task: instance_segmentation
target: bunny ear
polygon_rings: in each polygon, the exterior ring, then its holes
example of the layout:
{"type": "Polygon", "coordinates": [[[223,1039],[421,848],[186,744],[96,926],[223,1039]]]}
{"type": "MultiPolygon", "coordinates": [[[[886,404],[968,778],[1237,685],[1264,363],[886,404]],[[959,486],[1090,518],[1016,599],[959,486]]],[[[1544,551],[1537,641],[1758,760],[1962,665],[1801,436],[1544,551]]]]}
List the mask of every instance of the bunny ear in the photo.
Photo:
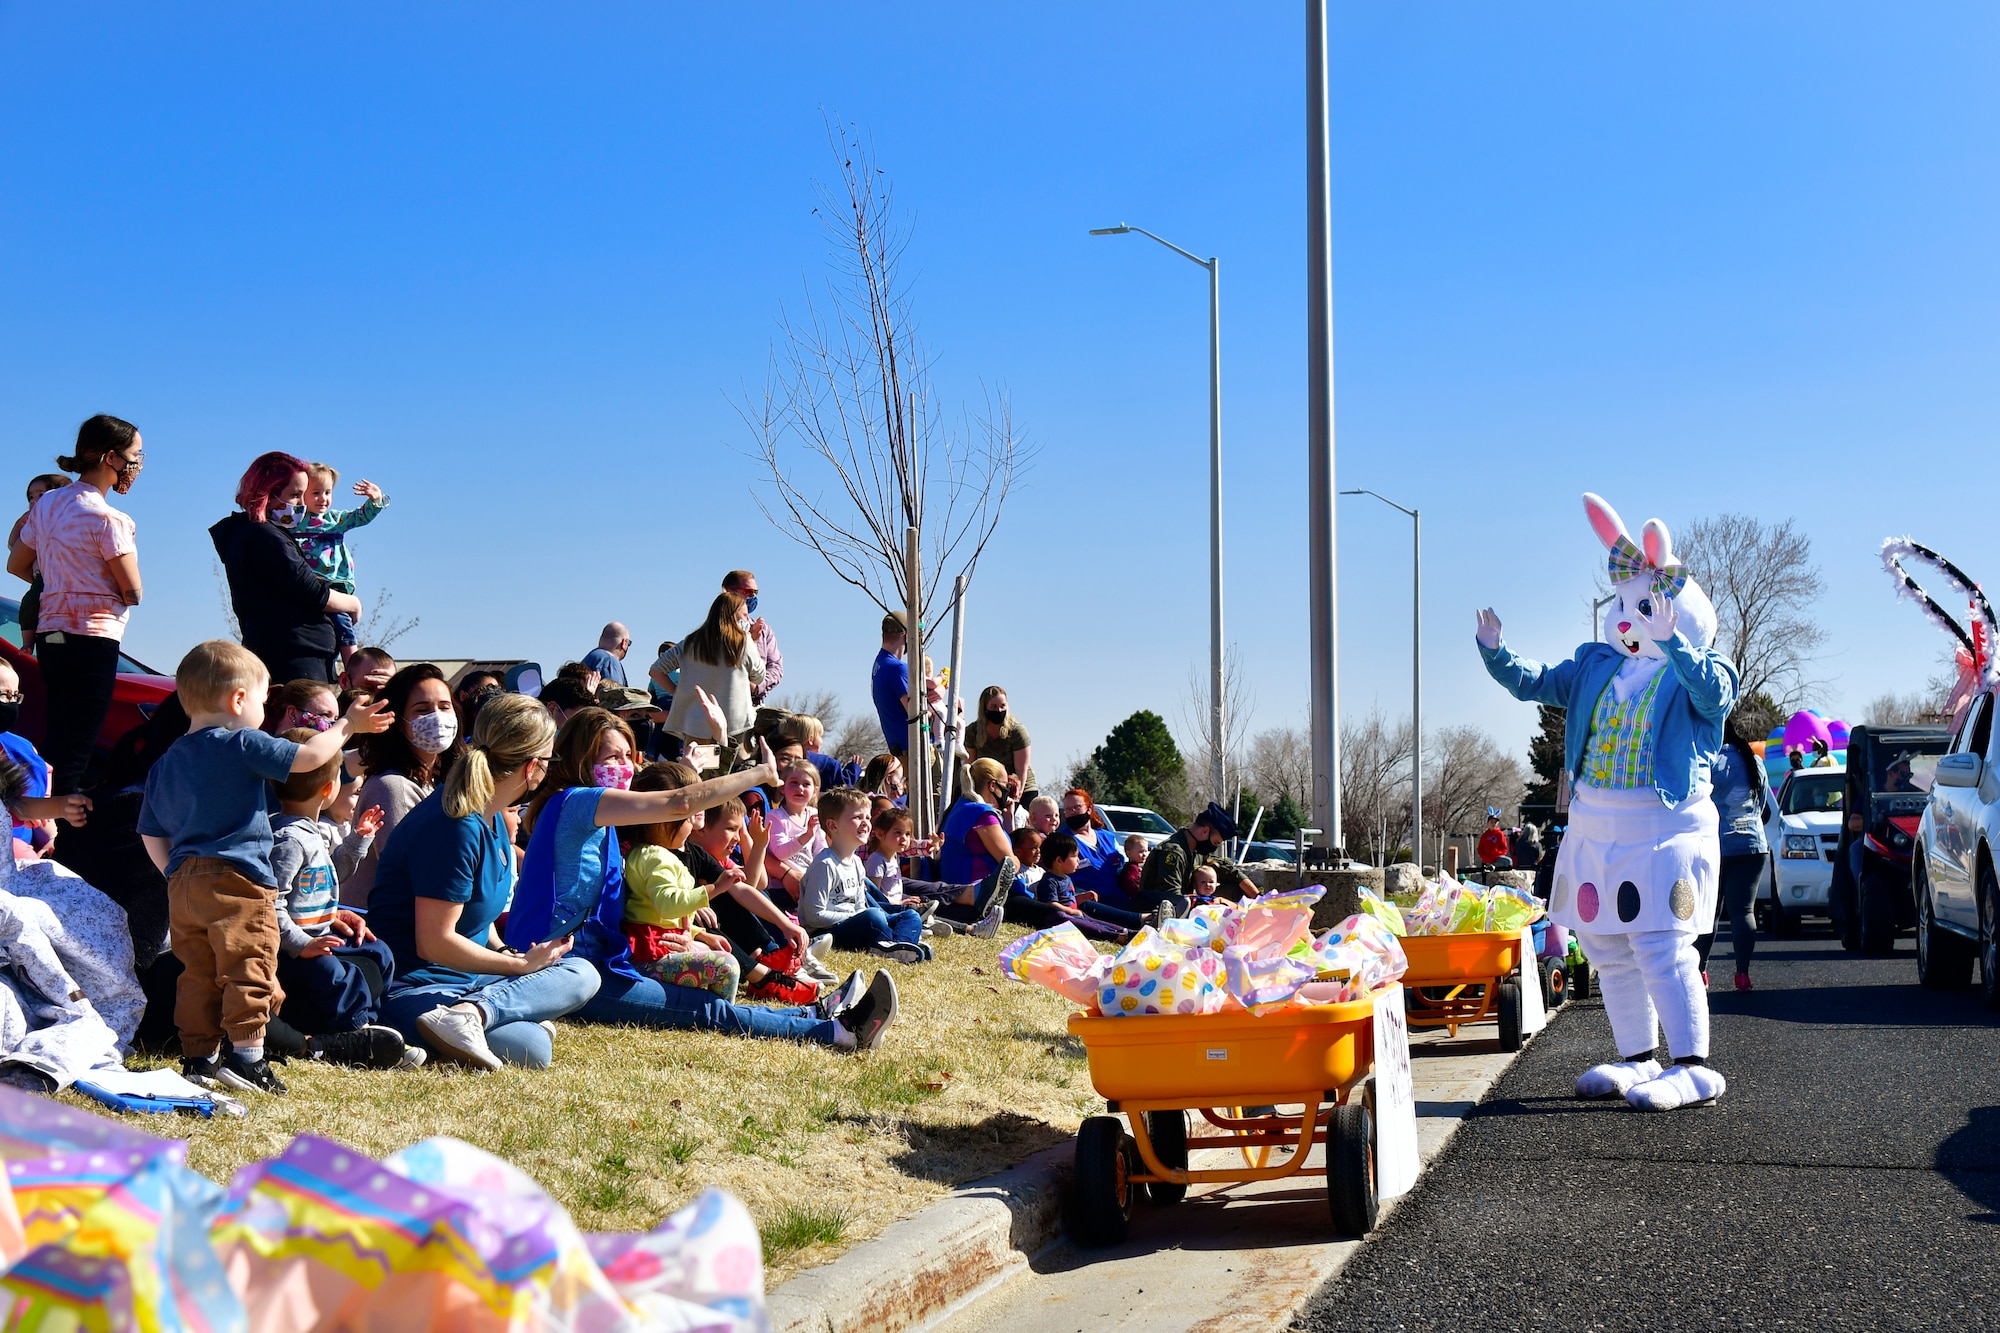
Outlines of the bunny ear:
{"type": "Polygon", "coordinates": [[[1612,548],[1620,537],[1630,538],[1626,528],[1616,511],[1600,497],[1592,493],[1584,493],[1583,498],[1587,516],[1593,529],[1607,549],[1612,548]]]}
{"type": "Polygon", "coordinates": [[[1672,559],[1670,535],[1666,526],[1661,520],[1655,518],[1647,521],[1642,532],[1643,548],[1650,563],[1656,567],[1663,567],[1672,559]]]}

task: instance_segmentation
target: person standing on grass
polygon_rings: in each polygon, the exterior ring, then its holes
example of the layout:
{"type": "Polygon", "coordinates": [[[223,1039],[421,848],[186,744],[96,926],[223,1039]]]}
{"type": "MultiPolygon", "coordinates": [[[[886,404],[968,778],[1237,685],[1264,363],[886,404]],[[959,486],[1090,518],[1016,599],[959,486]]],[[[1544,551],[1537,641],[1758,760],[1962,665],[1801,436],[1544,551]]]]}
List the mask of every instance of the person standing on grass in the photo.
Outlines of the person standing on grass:
{"type": "Polygon", "coordinates": [[[979,697],[979,717],[964,730],[964,745],[970,759],[988,758],[1000,763],[1008,774],[1008,795],[1017,802],[1032,801],[1037,792],[1031,761],[1031,743],[1027,730],[1010,712],[1007,692],[1003,686],[991,685],[982,690],[979,697]]]}
{"type": "Polygon", "coordinates": [[[168,881],[172,949],[183,965],[175,1006],[186,1077],[201,1084],[277,1094],[286,1092],[264,1056],[265,1029],[284,997],[277,978],[280,935],[276,905],[280,890],[273,868],[268,783],[338,762],[347,737],[379,731],[390,724],[383,704],[354,704],[340,721],[301,744],[259,731],[270,683],[264,664],[243,647],[226,641],[207,641],[190,650],[176,670],[176,689],[189,714],[190,728],[153,766],[147,778],[138,829],[149,857],[168,881]]]}
{"type": "Polygon", "coordinates": [[[767,620],[757,614],[760,594],[757,578],[751,571],[738,569],[730,572],[723,578],[722,591],[740,598],[746,615],[753,618],[746,624],[746,630],[763,663],[763,676],[751,684],[753,705],[759,706],[778,689],[783,677],[783,658],[774,633],[767,620]]]}
{"type": "MultiPolygon", "coordinates": [[[[723,748],[745,739],[755,726],[755,688],[765,680],[766,665],[750,632],[744,600],[733,592],[723,592],[714,599],[703,624],[655,660],[648,673],[652,680],[675,690],[674,705],[665,722],[666,730],[686,741],[711,743],[723,748]],[[704,696],[717,700],[723,733],[710,733],[715,724],[700,700],[704,696]]],[[[728,753],[719,756],[723,767],[729,767],[728,753]]]]}
{"type": "Polygon", "coordinates": [[[56,459],[59,468],[78,475],[77,483],[46,490],[24,520],[7,560],[8,572],[31,584],[39,571],[42,587],[33,650],[41,666],[45,698],[44,753],[53,770],[51,794],[64,796],[83,790],[85,771],[113,697],[121,642],[131,608],[142,600],[134,520],[108,503],[108,493],[128,494],[144,465],[143,441],[135,426],[112,416],[98,414],[80,426],[73,454],[56,459]]]}
{"type": "Polygon", "coordinates": [[[865,952],[904,963],[930,961],[933,952],[922,941],[925,921],[917,911],[902,906],[888,912],[869,903],[870,881],[859,853],[868,838],[870,804],[866,794],[849,787],[838,787],[819,796],[817,813],[828,844],[810,863],[799,894],[799,919],[806,930],[830,932],[835,947],[865,952]]]}
{"type": "MultiPolygon", "coordinates": [[[[556,739],[548,775],[537,788],[524,819],[530,837],[506,926],[507,943],[519,950],[574,936],[577,956],[593,965],[601,985],[576,1015],[582,1021],[723,1032],[730,1035],[787,1038],[847,1049],[875,1049],[896,1015],[895,983],[885,971],[860,995],[847,988],[814,1007],[765,1009],[729,1003],[708,991],[662,984],[641,974],[633,964],[622,929],[626,892],[615,828],[683,820],[773,779],[768,748],[761,746],[761,764],[675,790],[634,792],[618,785],[632,772],[634,740],[627,724],[603,709],[586,708],[571,716],[556,739]]],[[[702,688],[684,681],[681,694],[703,708],[708,725],[726,729],[719,703],[702,688]]]]}
{"type": "Polygon", "coordinates": [[[583,665],[598,673],[600,679],[625,687],[628,683],[623,663],[632,643],[630,633],[624,625],[615,621],[604,625],[596,646],[582,658],[583,665]]]}
{"type": "Polygon", "coordinates": [[[890,611],[881,622],[881,647],[871,669],[871,695],[884,736],[885,749],[901,764],[906,762],[909,724],[912,718],[910,676],[906,658],[908,637],[903,615],[890,611]]]}
{"type": "Polygon", "coordinates": [[[514,881],[514,855],[503,812],[520,803],[548,769],[554,727],[538,702],[523,695],[504,695],[483,707],[470,744],[443,784],[411,809],[386,842],[370,899],[369,923],[394,955],[396,976],[381,1006],[380,1021],[448,1059],[488,1073],[508,1064],[540,1069],[553,1062],[553,1030],[548,1021],[573,1012],[598,990],[598,974],[587,961],[570,956],[573,943],[564,935],[514,951],[495,940],[494,922],[506,911],[514,881]]]}

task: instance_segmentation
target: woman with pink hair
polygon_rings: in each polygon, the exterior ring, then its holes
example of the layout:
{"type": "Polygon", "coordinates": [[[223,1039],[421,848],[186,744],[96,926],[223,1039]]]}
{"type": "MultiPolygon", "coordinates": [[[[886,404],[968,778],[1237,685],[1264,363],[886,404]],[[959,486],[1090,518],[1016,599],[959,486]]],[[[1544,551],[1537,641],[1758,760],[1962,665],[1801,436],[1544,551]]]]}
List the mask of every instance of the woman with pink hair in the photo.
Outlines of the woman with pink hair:
{"type": "Polygon", "coordinates": [[[281,451],[271,451],[257,457],[240,479],[235,499],[240,509],[211,527],[210,534],[225,571],[243,645],[264,661],[273,682],[336,680],[337,645],[330,613],[340,612],[358,619],[363,612],[358,597],[336,590],[307,563],[290,531],[302,511],[308,479],[307,462],[281,451]]]}

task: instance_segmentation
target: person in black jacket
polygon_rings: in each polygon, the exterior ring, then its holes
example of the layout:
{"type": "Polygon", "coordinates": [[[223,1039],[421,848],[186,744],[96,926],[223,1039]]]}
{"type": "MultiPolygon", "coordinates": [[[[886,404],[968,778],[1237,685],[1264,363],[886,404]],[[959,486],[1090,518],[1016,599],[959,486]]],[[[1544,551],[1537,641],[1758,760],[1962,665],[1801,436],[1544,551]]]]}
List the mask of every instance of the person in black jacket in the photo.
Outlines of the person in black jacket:
{"type": "Polygon", "coordinates": [[[211,527],[210,534],[225,570],[243,645],[263,661],[274,681],[309,680],[334,682],[337,670],[335,629],[329,615],[338,611],[358,620],[363,611],[358,597],[336,590],[308,564],[288,529],[300,512],[308,478],[306,462],[286,453],[274,450],[259,456],[242,476],[236,497],[240,510],[211,527]]]}

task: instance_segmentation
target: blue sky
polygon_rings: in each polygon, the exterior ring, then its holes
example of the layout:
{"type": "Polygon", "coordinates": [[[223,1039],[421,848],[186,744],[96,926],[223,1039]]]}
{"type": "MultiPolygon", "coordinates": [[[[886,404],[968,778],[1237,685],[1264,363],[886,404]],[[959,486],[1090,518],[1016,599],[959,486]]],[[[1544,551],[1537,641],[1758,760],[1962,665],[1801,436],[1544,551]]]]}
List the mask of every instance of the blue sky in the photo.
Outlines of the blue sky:
{"type": "MultiPolygon", "coordinates": [[[[1302,22],[1297,5],[694,6],[0,6],[0,448],[24,482],[97,410],[140,424],[150,465],[132,497],[149,597],[131,625],[131,651],[164,666],[223,622],[206,534],[253,454],[279,446],[384,484],[393,508],[353,542],[363,590],[423,619],[399,654],[573,657],[616,615],[647,645],[691,628],[727,567],[756,567],[795,682],[864,704],[876,613],[758,515],[735,399],[761,376],[780,310],[823,270],[812,182],[829,174],[823,112],[865,126],[913,219],[914,301],[953,397],[1004,384],[1040,452],[973,587],[967,675],[1008,684],[1046,770],[1087,749],[1137,706],[1174,716],[1206,649],[1206,289],[1201,271],[1140,238],[1088,238],[1087,228],[1128,220],[1223,261],[1228,601],[1264,728],[1305,716],[1302,22]]],[[[1493,602],[1524,652],[1565,655],[1585,633],[1597,548],[1576,495],[1600,490],[1636,525],[1735,509],[1804,524],[1826,573],[1828,709],[1921,684],[1944,640],[1892,596],[1873,553],[1883,535],[1909,532],[1991,579],[2000,562],[1994,495],[2000,13],[1979,5],[1336,5],[1333,52],[1339,476],[1426,511],[1427,723],[1473,722],[1524,745],[1532,717],[1483,678],[1469,640],[1472,608],[1493,602]]],[[[1408,658],[1407,520],[1368,500],[1341,501],[1344,703],[1404,708],[1408,658]]]]}

